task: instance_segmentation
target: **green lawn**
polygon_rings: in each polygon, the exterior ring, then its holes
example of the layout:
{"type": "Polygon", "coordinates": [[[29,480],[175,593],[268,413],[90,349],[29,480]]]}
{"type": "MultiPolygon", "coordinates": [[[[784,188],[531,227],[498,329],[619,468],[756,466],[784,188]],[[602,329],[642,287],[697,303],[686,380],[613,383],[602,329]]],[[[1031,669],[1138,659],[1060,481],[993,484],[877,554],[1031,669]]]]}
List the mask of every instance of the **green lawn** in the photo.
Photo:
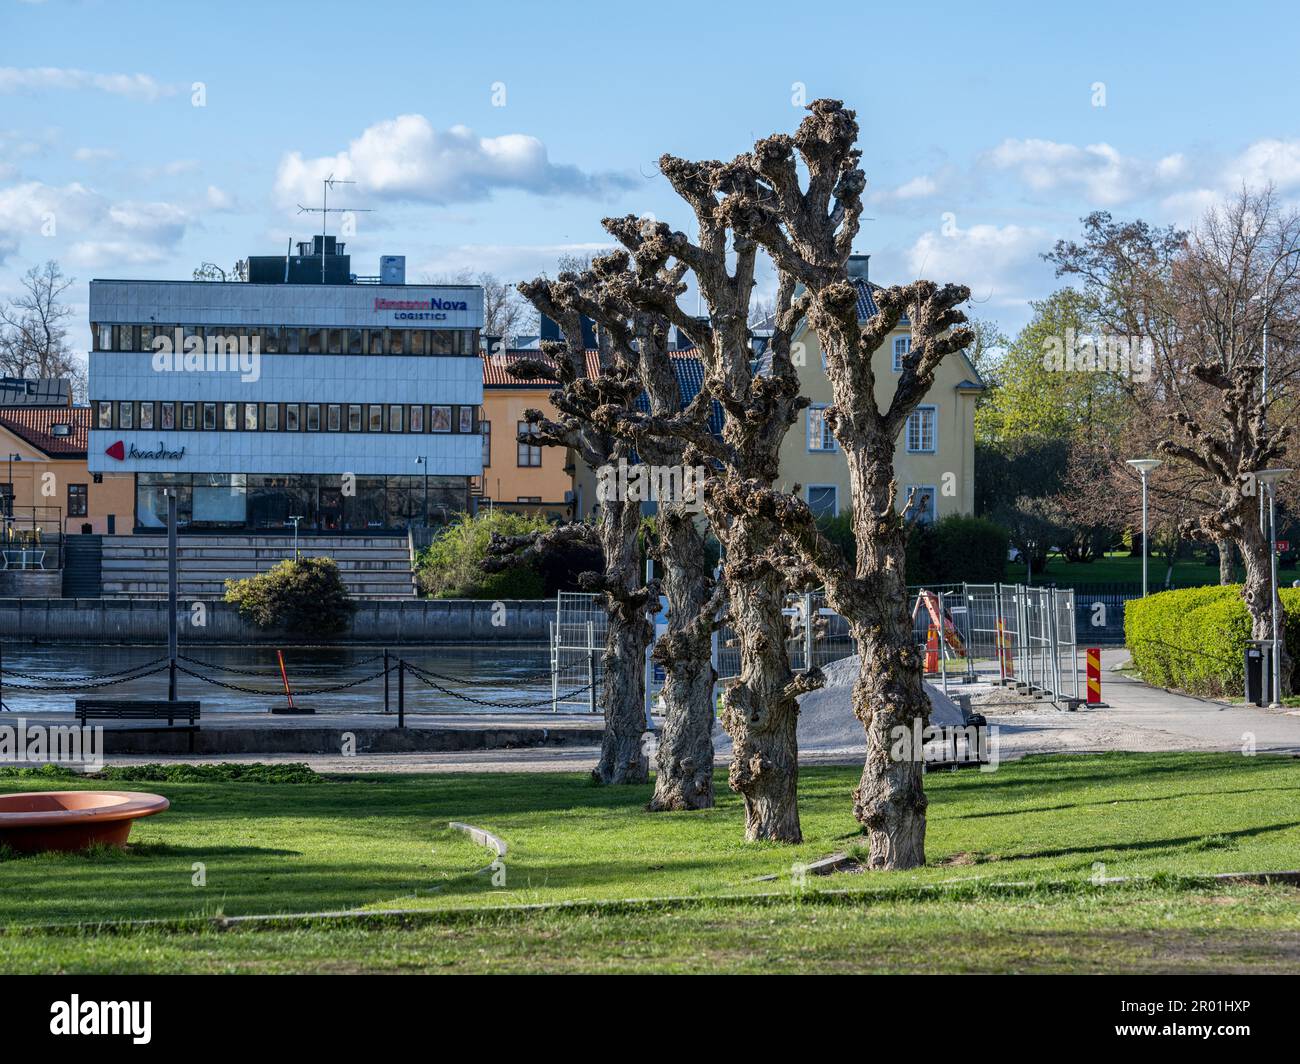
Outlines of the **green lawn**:
{"type": "MultiPolygon", "coordinates": [[[[1088,563],[1072,563],[1055,556],[1050,559],[1045,573],[1034,572],[1034,584],[1053,583],[1064,588],[1097,583],[1141,583],[1141,558],[1124,553],[1111,553],[1088,563]]],[[[1219,583],[1218,565],[1206,565],[1200,558],[1178,560],[1174,567],[1172,586],[1177,588],[1202,586],[1219,583]]],[[[1148,582],[1153,591],[1163,589],[1167,568],[1162,560],[1153,557],[1148,559],[1148,582]]],[[[1005,573],[1006,582],[1023,583],[1025,579],[1025,566],[1019,563],[1008,563],[1005,573]]],[[[1238,566],[1237,579],[1242,579],[1242,570],[1238,566]]],[[[1288,572],[1294,574],[1294,566],[1288,572]]]]}
{"type": "MultiPolygon", "coordinates": [[[[311,783],[89,781],[79,785],[153,790],[172,799],[171,811],[137,824],[129,851],[0,858],[0,970],[639,970],[916,970],[977,968],[995,970],[1194,968],[1218,960],[1268,970],[1300,959],[1300,894],[1286,887],[1195,888],[1175,877],[1223,871],[1280,870],[1300,866],[1300,778],[1293,758],[1179,754],[1035,758],[1002,765],[998,771],[931,774],[927,867],[913,872],[815,877],[803,892],[787,877],[791,865],[856,845],[849,795],[858,774],[850,768],[806,769],[800,783],[805,844],[797,848],[743,844],[741,806],[719,773],[720,802],[714,811],[669,815],[643,813],[649,787],[598,789],[577,775],[412,775],[337,777],[311,783]],[[427,909],[412,919],[213,932],[183,922],[195,916],[361,909],[427,909]],[[509,842],[504,886],[477,872],[491,857],[445,824],[454,818],[489,828],[509,842]],[[73,925],[140,916],[182,922],[148,931],[22,930],[28,924],[73,925]],[[1120,888],[1092,885],[1096,861],[1108,876],[1158,876],[1158,882],[1120,888]],[[506,905],[586,902],[568,910],[519,912],[506,905]],[[816,895],[823,888],[853,892],[848,901],[816,895]],[[644,907],[620,903],[645,898],[682,899],[644,907]],[[977,951],[944,949],[955,934],[977,951]],[[195,863],[204,865],[206,886],[194,886],[195,863]],[[778,899],[720,897],[776,891],[778,899]]],[[[58,788],[65,782],[0,777],[2,791],[58,788]]]]}

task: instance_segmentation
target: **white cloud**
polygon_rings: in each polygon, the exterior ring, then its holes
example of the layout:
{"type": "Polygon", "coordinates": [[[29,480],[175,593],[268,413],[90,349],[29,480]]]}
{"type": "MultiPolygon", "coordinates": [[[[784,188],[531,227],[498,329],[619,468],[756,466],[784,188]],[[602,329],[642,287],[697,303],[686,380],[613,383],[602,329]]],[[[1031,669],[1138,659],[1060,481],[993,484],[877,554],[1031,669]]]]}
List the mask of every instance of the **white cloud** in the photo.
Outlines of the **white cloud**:
{"type": "Polygon", "coordinates": [[[189,211],[168,202],[111,201],[77,182],[60,187],[29,182],[0,188],[0,248],[16,250],[21,241],[34,238],[72,240],[68,257],[76,264],[97,265],[107,264],[115,256],[125,263],[153,262],[163,258],[178,245],[192,219],[189,211]]]}
{"type": "Polygon", "coordinates": [[[496,190],[517,189],[536,193],[603,197],[634,184],[629,177],[610,173],[592,174],[573,166],[552,163],[543,142],[524,133],[482,138],[461,124],[440,132],[421,114],[406,114],[371,125],[343,151],[331,157],[305,158],[297,151],[286,154],[280,163],[275,184],[276,196],[284,206],[319,201],[322,180],[329,175],[357,182],[357,191],[384,199],[439,203],[468,202],[488,199],[496,190]]]}
{"type": "Polygon", "coordinates": [[[1258,187],[1272,182],[1280,190],[1285,191],[1300,185],[1300,140],[1265,139],[1253,143],[1226,168],[1225,180],[1230,187],[1237,188],[1244,184],[1258,187]]]}
{"type": "Polygon", "coordinates": [[[176,92],[174,87],[160,84],[149,75],[116,73],[102,74],[77,69],[49,67],[33,68],[0,67],[0,93],[35,92],[47,90],[92,90],[152,102],[176,92]]]}
{"type": "Polygon", "coordinates": [[[1152,161],[1125,156],[1107,143],[1082,146],[1042,139],[1008,139],[983,156],[981,162],[992,169],[1013,172],[1035,192],[1075,191],[1097,205],[1110,206],[1130,201],[1171,186],[1186,176],[1187,164],[1182,154],[1174,154],[1152,161]]]}
{"type": "Polygon", "coordinates": [[[880,203],[921,199],[934,196],[939,190],[939,182],[929,175],[919,175],[891,189],[883,189],[872,192],[869,197],[872,202],[880,203]]]}
{"type": "Polygon", "coordinates": [[[906,255],[913,276],[934,278],[941,283],[961,283],[969,286],[974,300],[1000,306],[1019,306],[1048,290],[1051,270],[1038,256],[1051,246],[1051,235],[1041,228],[1012,225],[1002,226],[979,224],[964,229],[950,223],[938,232],[927,231],[918,238],[906,255]]]}
{"type": "Polygon", "coordinates": [[[80,147],[74,151],[73,157],[77,162],[91,163],[115,160],[118,156],[118,152],[112,149],[80,147]]]}
{"type": "Polygon", "coordinates": [[[489,272],[508,280],[530,279],[544,272],[554,276],[557,271],[557,263],[562,256],[595,257],[614,248],[612,242],[560,244],[514,245],[469,244],[441,247],[420,258],[416,267],[407,273],[411,278],[452,276],[466,270],[476,273],[489,272]]]}

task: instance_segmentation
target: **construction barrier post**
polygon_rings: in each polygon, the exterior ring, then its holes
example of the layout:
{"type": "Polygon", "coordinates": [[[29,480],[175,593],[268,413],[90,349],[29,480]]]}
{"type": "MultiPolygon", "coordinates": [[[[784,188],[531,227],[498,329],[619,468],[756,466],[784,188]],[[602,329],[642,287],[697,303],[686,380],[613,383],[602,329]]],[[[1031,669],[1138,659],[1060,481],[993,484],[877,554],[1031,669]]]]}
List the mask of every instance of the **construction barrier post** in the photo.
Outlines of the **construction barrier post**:
{"type": "Polygon", "coordinates": [[[1101,670],[1100,647],[1090,647],[1085,649],[1086,663],[1086,705],[1102,705],[1101,686],[1101,670]]]}
{"type": "Polygon", "coordinates": [[[928,629],[925,664],[925,674],[930,675],[939,672],[939,653],[938,632],[936,627],[931,625],[928,629]]]}

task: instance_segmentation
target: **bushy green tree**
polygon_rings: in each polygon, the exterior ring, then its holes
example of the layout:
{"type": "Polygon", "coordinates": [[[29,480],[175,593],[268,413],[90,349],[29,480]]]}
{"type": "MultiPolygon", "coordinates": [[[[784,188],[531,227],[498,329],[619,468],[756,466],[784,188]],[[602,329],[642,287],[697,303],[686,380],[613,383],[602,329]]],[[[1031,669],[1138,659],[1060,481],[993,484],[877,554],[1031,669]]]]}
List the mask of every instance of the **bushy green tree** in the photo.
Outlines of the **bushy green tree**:
{"type": "Polygon", "coordinates": [[[511,537],[546,531],[551,526],[541,515],[523,515],[495,509],[474,516],[460,513],[430,545],[419,552],[416,561],[416,579],[421,592],[430,597],[447,598],[539,598],[545,595],[545,581],[535,567],[527,563],[511,567],[499,572],[485,573],[479,565],[486,558],[493,533],[511,537]]]}
{"type": "Polygon", "coordinates": [[[340,635],[346,631],[355,609],[334,559],[325,557],[282,561],[268,571],[247,579],[226,581],[225,601],[236,604],[241,614],[251,620],[258,628],[280,630],[295,636],[324,637],[340,635]]]}

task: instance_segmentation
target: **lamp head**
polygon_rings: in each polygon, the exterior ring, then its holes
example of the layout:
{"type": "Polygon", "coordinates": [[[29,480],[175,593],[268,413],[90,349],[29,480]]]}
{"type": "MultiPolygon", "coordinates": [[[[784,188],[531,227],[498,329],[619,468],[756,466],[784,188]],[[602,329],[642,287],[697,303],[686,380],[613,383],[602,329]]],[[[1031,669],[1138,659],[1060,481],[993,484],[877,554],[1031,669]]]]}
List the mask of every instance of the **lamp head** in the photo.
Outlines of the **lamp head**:
{"type": "Polygon", "coordinates": [[[1152,458],[1128,459],[1126,463],[1134,468],[1144,477],[1149,473],[1162,464],[1162,460],[1152,458]]]}
{"type": "Polygon", "coordinates": [[[1254,476],[1256,480],[1270,487],[1293,472],[1291,468],[1269,468],[1255,471],[1254,476]]]}

